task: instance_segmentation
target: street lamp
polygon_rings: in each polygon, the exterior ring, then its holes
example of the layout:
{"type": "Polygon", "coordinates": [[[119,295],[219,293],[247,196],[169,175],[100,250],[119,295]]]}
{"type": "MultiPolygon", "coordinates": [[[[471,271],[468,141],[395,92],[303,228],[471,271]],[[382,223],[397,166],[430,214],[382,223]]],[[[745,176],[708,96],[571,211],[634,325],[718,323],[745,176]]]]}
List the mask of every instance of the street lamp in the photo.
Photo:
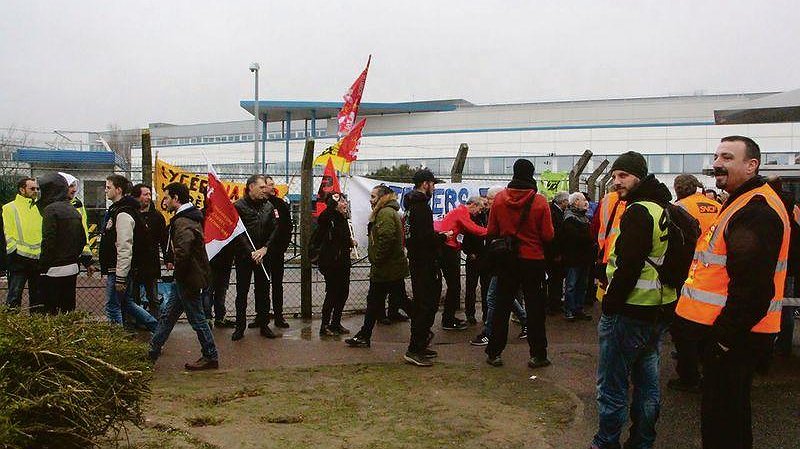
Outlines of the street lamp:
{"type": "Polygon", "coordinates": [[[258,139],[259,131],[259,110],[258,87],[259,78],[258,73],[260,67],[258,63],[254,62],[249,67],[250,71],[254,73],[255,77],[255,92],[254,115],[254,162],[253,173],[259,173],[258,139]]]}

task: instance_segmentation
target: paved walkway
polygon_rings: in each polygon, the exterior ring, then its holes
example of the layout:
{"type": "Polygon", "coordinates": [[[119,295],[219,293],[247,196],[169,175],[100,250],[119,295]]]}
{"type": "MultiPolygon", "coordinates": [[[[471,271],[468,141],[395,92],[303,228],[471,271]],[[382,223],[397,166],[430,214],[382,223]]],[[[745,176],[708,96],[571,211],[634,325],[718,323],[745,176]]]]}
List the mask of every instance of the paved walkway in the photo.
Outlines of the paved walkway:
{"type": "MultiPolygon", "coordinates": [[[[221,370],[264,369],[277,366],[305,366],[323,364],[390,362],[400,363],[408,341],[409,327],[406,322],[388,326],[376,325],[370,349],[350,349],[343,343],[344,337],[319,339],[319,320],[305,323],[300,320],[289,320],[291,328],[284,331],[281,339],[269,340],[260,336],[257,329],[248,329],[243,340],[236,342],[230,340],[231,329],[213,329],[220,354],[221,370]]],[[[549,352],[553,365],[546,368],[533,370],[526,367],[528,352],[526,342],[516,338],[520,327],[511,325],[509,345],[503,355],[505,366],[497,369],[518,371],[521,382],[533,375],[554,383],[573,393],[584,404],[572,429],[564,435],[564,447],[586,447],[596,429],[595,376],[597,350],[596,321],[568,323],[559,317],[548,317],[549,352]]],[[[796,355],[791,358],[776,359],[769,376],[756,378],[753,393],[753,409],[755,446],[773,449],[800,448],[800,428],[797,424],[800,416],[800,359],[796,355]]],[[[668,341],[662,350],[662,408],[658,428],[659,433],[656,448],[699,448],[699,395],[672,391],[666,388],[666,381],[674,374],[674,364],[668,355],[673,346],[668,341]]],[[[483,348],[470,346],[468,342],[480,330],[480,326],[473,326],[464,331],[442,331],[437,314],[434,344],[439,354],[438,361],[448,363],[485,364],[483,348]]],[[[199,357],[199,345],[189,324],[181,323],[175,329],[156,368],[157,372],[182,370],[183,364],[199,357]]],[[[363,315],[347,316],[343,324],[355,334],[363,320],[363,315]]]]}

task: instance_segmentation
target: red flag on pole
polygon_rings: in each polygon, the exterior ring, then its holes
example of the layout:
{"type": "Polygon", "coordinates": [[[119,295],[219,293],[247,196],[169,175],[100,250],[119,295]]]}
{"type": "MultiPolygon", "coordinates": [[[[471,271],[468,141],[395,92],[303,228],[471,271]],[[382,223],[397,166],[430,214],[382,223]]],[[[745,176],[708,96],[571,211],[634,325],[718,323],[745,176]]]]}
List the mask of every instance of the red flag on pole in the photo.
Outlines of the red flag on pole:
{"type": "Polygon", "coordinates": [[[347,162],[351,162],[357,159],[358,146],[359,146],[363,128],[364,128],[367,119],[362,119],[342,140],[339,148],[338,155],[344,158],[347,162]]]}
{"type": "Polygon", "coordinates": [[[236,237],[245,231],[245,227],[237,211],[231,202],[226,191],[213,167],[209,163],[208,172],[208,184],[206,194],[204,233],[204,241],[209,261],[236,237]]]}
{"type": "Polygon", "coordinates": [[[344,105],[338,114],[338,136],[341,137],[348,134],[353,128],[361,100],[371,59],[371,54],[366,67],[352,85],[343,97],[344,101],[344,105]]]}
{"type": "Polygon", "coordinates": [[[329,194],[334,193],[341,193],[341,189],[339,183],[338,178],[331,159],[328,159],[326,167],[324,171],[323,176],[318,193],[316,207],[314,214],[312,215],[316,217],[324,211],[326,207],[325,203],[329,194]]]}

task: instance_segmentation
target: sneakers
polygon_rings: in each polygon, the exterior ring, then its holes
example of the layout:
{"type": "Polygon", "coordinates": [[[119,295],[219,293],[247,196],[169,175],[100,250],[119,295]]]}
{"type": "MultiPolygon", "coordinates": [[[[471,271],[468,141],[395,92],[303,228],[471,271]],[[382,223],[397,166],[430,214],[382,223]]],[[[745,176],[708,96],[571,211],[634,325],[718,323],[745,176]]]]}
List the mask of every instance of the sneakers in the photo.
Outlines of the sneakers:
{"type": "Polygon", "coordinates": [[[443,330],[465,330],[468,326],[466,322],[455,317],[452,321],[443,322],[442,325],[443,330]]]}
{"type": "Polygon", "coordinates": [[[219,365],[217,360],[212,360],[202,357],[193,363],[186,363],[184,366],[186,370],[191,371],[196,371],[214,369],[218,369],[219,365]]]}
{"type": "Polygon", "coordinates": [[[369,348],[371,344],[369,340],[357,334],[354,337],[346,339],[345,342],[349,347],[358,348],[369,348]]]}
{"type": "Polygon", "coordinates": [[[391,322],[405,322],[409,320],[408,316],[407,316],[402,313],[398,311],[399,312],[393,312],[388,314],[387,319],[391,322]]]}
{"type": "Polygon", "coordinates": [[[235,328],[235,322],[231,320],[227,319],[223,319],[221,320],[215,320],[214,323],[214,327],[219,328],[235,328]]]}
{"type": "Polygon", "coordinates": [[[576,315],[571,312],[565,312],[564,317],[566,321],[572,322],[576,320],[576,315]]]}
{"type": "Polygon", "coordinates": [[[408,363],[420,367],[429,367],[433,365],[433,363],[422,355],[410,352],[406,352],[404,356],[404,360],[408,363]]]}
{"type": "Polygon", "coordinates": [[[290,325],[285,320],[283,317],[276,317],[274,321],[274,324],[276,327],[285,329],[290,327],[290,325]]]}
{"type": "Polygon", "coordinates": [[[503,366],[503,362],[500,356],[499,355],[495,356],[487,356],[487,358],[486,363],[492,366],[497,367],[503,366]]]}
{"type": "Polygon", "coordinates": [[[344,327],[340,324],[335,324],[337,325],[331,325],[327,327],[337,335],[345,335],[350,334],[350,330],[344,327]]]}
{"type": "Polygon", "coordinates": [[[269,326],[265,324],[260,328],[260,332],[261,336],[271,339],[273,339],[277,337],[272,331],[269,327],[269,326]]]}
{"type": "Polygon", "coordinates": [[[433,359],[438,357],[438,352],[429,348],[427,348],[422,351],[421,355],[426,359],[433,359]]]}
{"type": "Polygon", "coordinates": [[[489,338],[483,334],[479,334],[474,338],[470,341],[470,344],[474,346],[487,346],[489,342],[489,338]]]}
{"type": "Polygon", "coordinates": [[[531,368],[536,368],[545,367],[551,365],[551,362],[546,358],[532,357],[528,362],[528,366],[531,368]]]}
{"type": "Polygon", "coordinates": [[[520,334],[518,336],[519,339],[527,339],[528,335],[528,331],[526,326],[522,326],[520,334]]]}
{"type": "Polygon", "coordinates": [[[699,382],[692,384],[688,384],[683,381],[679,378],[668,379],[667,386],[668,388],[673,390],[685,392],[696,393],[701,393],[701,383],[699,382]]]}
{"type": "Polygon", "coordinates": [[[340,335],[334,331],[329,325],[322,325],[319,332],[319,336],[322,337],[332,337],[340,335]]]}
{"type": "Polygon", "coordinates": [[[240,340],[244,337],[244,333],[245,329],[243,328],[238,328],[232,333],[231,338],[232,341],[236,341],[240,340]]]}

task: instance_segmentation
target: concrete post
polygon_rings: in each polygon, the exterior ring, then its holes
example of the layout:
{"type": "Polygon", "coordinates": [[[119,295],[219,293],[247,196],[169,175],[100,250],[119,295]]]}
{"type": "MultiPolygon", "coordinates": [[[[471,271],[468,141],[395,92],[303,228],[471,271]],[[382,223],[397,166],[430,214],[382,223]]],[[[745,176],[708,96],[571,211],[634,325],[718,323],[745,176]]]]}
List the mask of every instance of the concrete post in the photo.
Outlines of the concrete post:
{"type": "Polygon", "coordinates": [[[153,165],[152,159],[151,136],[149,129],[142,129],[141,136],[141,144],[142,152],[141,156],[142,160],[142,183],[148,186],[152,186],[153,165]]]}
{"type": "Polygon", "coordinates": [[[597,181],[598,178],[603,172],[609,164],[609,160],[604,159],[593,171],[587,179],[587,193],[592,200],[596,199],[597,181]]]}
{"type": "Polygon", "coordinates": [[[579,191],[579,186],[580,176],[591,158],[593,154],[590,150],[585,150],[583,154],[578,161],[571,170],[569,176],[569,192],[572,193],[579,191]]]}
{"type": "Polygon", "coordinates": [[[456,157],[452,166],[450,175],[452,183],[458,183],[462,182],[462,175],[463,171],[469,148],[467,143],[461,143],[456,157]]]}
{"type": "Polygon", "coordinates": [[[303,157],[301,165],[301,189],[300,222],[301,272],[301,317],[305,320],[311,320],[312,316],[312,268],[309,253],[312,229],[312,216],[311,203],[313,191],[313,168],[312,164],[314,157],[314,139],[306,139],[303,157]]]}
{"type": "Polygon", "coordinates": [[[601,200],[606,193],[607,188],[611,178],[611,172],[608,172],[603,176],[598,184],[599,191],[598,200],[599,201],[601,200]]]}

